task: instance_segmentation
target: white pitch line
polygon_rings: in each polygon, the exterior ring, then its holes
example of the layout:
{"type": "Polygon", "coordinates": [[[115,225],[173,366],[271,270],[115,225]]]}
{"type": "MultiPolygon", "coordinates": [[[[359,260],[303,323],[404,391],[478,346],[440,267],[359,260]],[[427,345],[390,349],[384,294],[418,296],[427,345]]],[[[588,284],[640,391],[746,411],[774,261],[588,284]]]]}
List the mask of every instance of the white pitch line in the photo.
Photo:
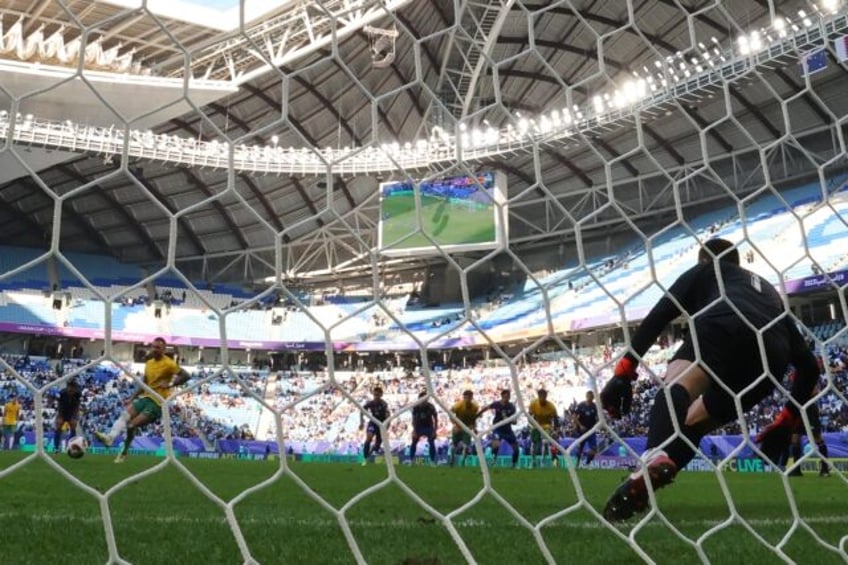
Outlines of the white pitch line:
{"type": "MultiPolygon", "coordinates": [[[[237,521],[241,526],[252,525],[294,526],[304,528],[336,528],[340,524],[334,519],[309,519],[272,516],[266,517],[251,517],[241,518],[237,521]]],[[[113,523],[131,523],[135,522],[165,524],[187,524],[194,525],[227,524],[227,520],[223,517],[210,516],[194,518],[175,515],[167,516],[133,516],[116,518],[113,513],[113,523]]],[[[71,523],[99,524],[103,522],[99,517],[52,513],[23,513],[2,512],[0,519],[29,519],[37,522],[52,523],[56,522],[71,523]]],[[[417,529],[427,525],[440,525],[440,521],[429,516],[422,516],[421,520],[347,520],[351,527],[402,529],[417,529]]],[[[525,528],[516,521],[502,523],[478,519],[454,520],[454,525],[459,528],[491,528],[496,527],[525,528]]],[[[579,529],[590,530],[607,528],[601,522],[556,522],[544,529],[579,529]]],[[[837,515],[833,516],[814,516],[802,519],[808,524],[848,524],[848,515],[837,515]]],[[[784,526],[792,526],[793,520],[789,518],[748,519],[747,521],[752,527],[784,526]]],[[[672,524],[679,528],[688,527],[712,527],[726,520],[672,520],[672,524]]],[[[652,520],[646,527],[665,527],[665,525],[652,520]]],[[[627,529],[628,524],[618,524],[619,529],[627,529]]]]}

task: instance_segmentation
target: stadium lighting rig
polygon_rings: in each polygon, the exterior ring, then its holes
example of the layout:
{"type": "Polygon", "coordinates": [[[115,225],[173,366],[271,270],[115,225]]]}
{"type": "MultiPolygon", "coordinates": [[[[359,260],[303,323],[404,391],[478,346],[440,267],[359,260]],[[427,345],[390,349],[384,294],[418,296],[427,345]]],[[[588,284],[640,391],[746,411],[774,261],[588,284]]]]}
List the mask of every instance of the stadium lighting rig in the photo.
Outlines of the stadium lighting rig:
{"type": "MultiPolygon", "coordinates": [[[[230,30],[223,40],[203,49],[191,59],[192,76],[208,79],[231,80],[239,85],[263,75],[271,69],[290,64],[303,55],[331,45],[340,38],[348,36],[361,29],[366,33],[388,34],[397,33],[369,26],[407,5],[411,0],[324,0],[318,4],[311,2],[279,2],[288,8],[276,16],[259,18],[258,23],[239,29],[230,30]]],[[[173,57],[163,65],[169,69],[168,75],[178,77],[183,75],[182,53],[173,57]]]]}
{"type": "Polygon", "coordinates": [[[626,123],[638,114],[654,115],[671,101],[696,97],[727,82],[735,81],[759,67],[797,60],[800,54],[825,46],[830,39],[848,33],[848,13],[843,0],[824,0],[814,14],[800,10],[795,18],[775,17],[770,26],[753,30],[738,37],[734,47],[724,48],[714,36],[708,44],[700,43],[688,54],[678,53],[656,61],[629,76],[618,88],[596,94],[583,106],[555,108],[537,116],[528,117],[517,111],[505,127],[497,128],[484,121],[482,128],[459,122],[455,134],[434,126],[429,137],[402,143],[395,141],[376,146],[333,148],[282,147],[276,134],[267,145],[235,144],[213,140],[208,142],[171,135],[113,127],[107,128],[40,119],[32,114],[18,115],[12,121],[7,111],[0,112],[0,137],[12,137],[16,143],[104,155],[121,155],[126,144],[129,157],[182,164],[194,167],[227,168],[261,174],[324,175],[329,171],[338,174],[363,174],[387,172],[398,169],[420,169],[457,160],[476,161],[527,150],[538,144],[568,144],[578,133],[590,134],[626,123]]]}

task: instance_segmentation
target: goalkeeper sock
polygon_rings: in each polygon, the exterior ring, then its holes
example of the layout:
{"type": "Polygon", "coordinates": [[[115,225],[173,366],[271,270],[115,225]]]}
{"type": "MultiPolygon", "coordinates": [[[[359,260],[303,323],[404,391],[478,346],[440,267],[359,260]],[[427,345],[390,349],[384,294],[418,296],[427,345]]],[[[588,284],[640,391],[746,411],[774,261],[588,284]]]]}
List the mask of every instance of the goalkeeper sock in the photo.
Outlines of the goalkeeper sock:
{"type": "MultiPolygon", "coordinates": [[[[653,404],[650,416],[647,448],[653,448],[660,445],[675,433],[674,425],[665,395],[658,391],[653,404]]],[[[683,428],[690,402],[689,394],[682,385],[675,384],[670,387],[670,395],[676,417],[681,428],[683,428]]]]}
{"type": "MultiPolygon", "coordinates": [[[[647,445],[647,449],[658,447],[675,434],[675,429],[669,406],[664,394],[658,393],[651,410],[647,445]]],[[[674,411],[682,433],[697,445],[700,438],[696,441],[691,437],[694,432],[684,424],[689,406],[691,402],[688,391],[681,385],[673,384],[669,390],[674,411]]],[[[663,448],[680,470],[694,457],[694,450],[678,435],[674,440],[663,448]]]]}
{"type": "Polygon", "coordinates": [[[828,456],[828,448],[826,443],[822,440],[817,442],[816,441],[816,445],[821,457],[820,466],[820,473],[829,473],[829,466],[826,460],[828,456]]]}
{"type": "Polygon", "coordinates": [[[364,459],[368,459],[368,458],[370,454],[371,441],[369,440],[364,441],[363,452],[364,459]]]}
{"type": "Polygon", "coordinates": [[[58,452],[60,450],[61,444],[61,430],[55,430],[54,433],[54,450],[58,452]]]}

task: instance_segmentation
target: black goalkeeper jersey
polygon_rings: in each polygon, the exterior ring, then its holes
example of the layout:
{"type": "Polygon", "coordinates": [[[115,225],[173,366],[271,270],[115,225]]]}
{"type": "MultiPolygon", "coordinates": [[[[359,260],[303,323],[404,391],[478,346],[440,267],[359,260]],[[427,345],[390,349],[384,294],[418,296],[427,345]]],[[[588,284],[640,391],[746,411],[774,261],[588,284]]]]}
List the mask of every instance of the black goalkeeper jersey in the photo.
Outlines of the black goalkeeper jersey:
{"type": "Polygon", "coordinates": [[[723,298],[713,263],[698,264],[681,275],[654,307],[642,323],[632,340],[632,348],[638,355],[643,355],[666,325],[683,313],[702,319],[737,315],[734,307],[757,329],[762,328],[784,312],[783,304],[779,295],[771,284],[754,273],[725,261],[719,263],[724,290],[723,298]],[[669,295],[679,302],[681,309],[676,305],[669,295]]]}
{"type": "MultiPolygon", "coordinates": [[[[763,334],[772,349],[778,349],[789,352],[790,361],[804,377],[793,385],[793,397],[803,403],[808,399],[819,375],[816,360],[796,326],[792,317],[787,316],[770,326],[777,319],[786,312],[779,294],[770,283],[756,274],[728,261],[719,261],[720,281],[717,276],[716,265],[712,261],[696,265],[681,275],[651,310],[631,337],[631,350],[641,357],[655,341],[666,325],[682,314],[687,314],[697,320],[730,318],[740,316],[757,330],[769,327],[763,334]]],[[[631,352],[625,354],[635,362],[639,361],[631,352]]]]}

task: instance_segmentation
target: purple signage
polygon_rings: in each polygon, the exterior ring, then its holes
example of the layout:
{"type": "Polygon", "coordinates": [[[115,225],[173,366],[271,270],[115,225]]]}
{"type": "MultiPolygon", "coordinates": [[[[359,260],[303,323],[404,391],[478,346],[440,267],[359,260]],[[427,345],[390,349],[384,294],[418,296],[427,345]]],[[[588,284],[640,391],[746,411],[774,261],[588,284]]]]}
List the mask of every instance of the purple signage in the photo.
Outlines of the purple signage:
{"type": "MultiPolygon", "coordinates": [[[[747,459],[756,458],[757,454],[752,449],[751,441],[741,449],[737,449],[744,439],[741,435],[705,436],[698,447],[702,456],[718,462],[729,457],[747,459]]],[[[624,438],[630,450],[616,443],[612,444],[598,454],[596,468],[638,465],[635,455],[642,454],[646,448],[646,438],[642,437],[624,438]]],[[[284,448],[290,453],[302,453],[355,455],[359,453],[360,444],[355,442],[345,442],[341,446],[321,439],[307,442],[292,441],[284,443],[284,448]]],[[[275,454],[279,451],[278,443],[272,441],[220,440],[217,444],[217,451],[222,453],[275,454]]],[[[843,432],[823,433],[831,459],[838,460],[843,464],[848,456],[848,434],[843,432]]],[[[203,443],[198,438],[173,438],[173,450],[180,454],[205,451],[203,443]]],[[[131,446],[135,449],[156,451],[164,448],[164,439],[157,436],[136,437],[131,446]]],[[[409,446],[407,441],[394,440],[391,444],[392,452],[401,453],[409,446]]],[[[20,441],[20,445],[34,445],[36,440],[34,432],[26,432],[20,441]]],[[[561,445],[564,450],[575,440],[569,439],[562,441],[561,445]]],[[[505,444],[500,454],[512,453],[505,444]]],[[[52,442],[45,437],[45,445],[52,448],[52,442]]],[[[94,442],[94,446],[100,447],[100,442],[94,442]]],[[[440,447],[444,444],[444,440],[439,440],[440,447]]]]}
{"type": "Polygon", "coordinates": [[[815,275],[785,282],[785,286],[787,294],[798,294],[828,289],[833,289],[832,285],[843,286],[848,280],[848,271],[844,270],[822,275],[815,275]]]}

